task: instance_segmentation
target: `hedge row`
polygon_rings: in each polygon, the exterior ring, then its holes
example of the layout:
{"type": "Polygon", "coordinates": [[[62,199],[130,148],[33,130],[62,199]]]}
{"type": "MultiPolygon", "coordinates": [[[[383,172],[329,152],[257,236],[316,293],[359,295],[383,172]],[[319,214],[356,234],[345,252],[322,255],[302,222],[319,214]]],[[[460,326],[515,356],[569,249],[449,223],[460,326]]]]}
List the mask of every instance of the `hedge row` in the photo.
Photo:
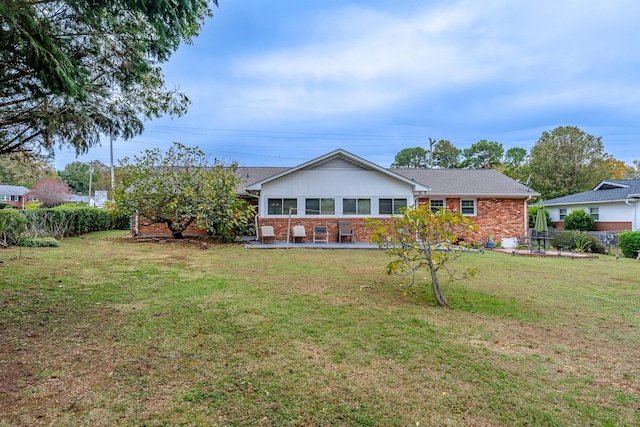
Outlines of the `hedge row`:
{"type": "Polygon", "coordinates": [[[116,215],[107,210],[85,207],[77,208],[61,209],[57,208],[49,209],[16,210],[10,209],[0,210],[0,240],[7,244],[15,244],[19,242],[21,236],[29,238],[41,238],[52,237],[58,239],[85,234],[90,232],[117,229],[129,229],[129,218],[122,215],[116,215]]]}

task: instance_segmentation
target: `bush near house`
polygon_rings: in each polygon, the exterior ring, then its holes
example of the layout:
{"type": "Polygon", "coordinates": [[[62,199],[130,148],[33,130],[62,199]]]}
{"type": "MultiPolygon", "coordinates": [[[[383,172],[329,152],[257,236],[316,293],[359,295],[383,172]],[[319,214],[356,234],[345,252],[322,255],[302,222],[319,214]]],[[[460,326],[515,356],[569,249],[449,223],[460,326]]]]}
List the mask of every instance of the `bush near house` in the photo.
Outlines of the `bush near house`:
{"type": "Polygon", "coordinates": [[[585,211],[586,210],[574,210],[565,216],[564,221],[564,229],[569,230],[592,231],[595,227],[595,221],[592,216],[585,211]]]}
{"type": "Polygon", "coordinates": [[[590,234],[582,232],[578,230],[568,230],[556,234],[551,241],[551,246],[557,248],[566,248],[581,251],[590,251],[596,253],[605,253],[606,249],[602,244],[598,238],[590,234]]]}
{"type": "Polygon", "coordinates": [[[622,251],[624,256],[630,258],[636,258],[640,249],[640,231],[627,231],[619,234],[618,239],[619,245],[622,251]]]}

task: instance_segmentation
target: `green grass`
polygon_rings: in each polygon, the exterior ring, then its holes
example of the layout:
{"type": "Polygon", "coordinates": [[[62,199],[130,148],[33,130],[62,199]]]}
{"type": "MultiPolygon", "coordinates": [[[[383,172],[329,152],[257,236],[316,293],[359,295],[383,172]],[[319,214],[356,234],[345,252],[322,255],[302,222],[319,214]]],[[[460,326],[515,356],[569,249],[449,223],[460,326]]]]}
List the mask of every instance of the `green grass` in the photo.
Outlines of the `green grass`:
{"type": "Polygon", "coordinates": [[[0,333],[0,426],[27,425],[236,426],[241,425],[447,426],[476,425],[534,426],[623,426],[640,424],[640,262],[603,256],[598,259],[521,258],[497,253],[469,254],[456,261],[461,267],[478,267],[479,273],[472,279],[447,286],[446,294],[454,310],[439,309],[426,288],[408,287],[406,278],[385,275],[386,254],[377,251],[339,250],[246,250],[239,246],[212,246],[207,249],[182,244],[128,243],[118,231],[62,240],[58,248],[13,248],[0,251],[0,333]]]}

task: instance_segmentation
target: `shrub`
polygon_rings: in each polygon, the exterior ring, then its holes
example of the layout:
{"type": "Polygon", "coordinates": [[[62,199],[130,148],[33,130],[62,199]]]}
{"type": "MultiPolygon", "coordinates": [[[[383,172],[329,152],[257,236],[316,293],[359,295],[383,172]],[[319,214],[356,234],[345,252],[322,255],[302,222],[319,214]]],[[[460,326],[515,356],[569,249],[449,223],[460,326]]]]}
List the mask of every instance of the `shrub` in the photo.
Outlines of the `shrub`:
{"type": "MultiPolygon", "coordinates": [[[[539,207],[537,206],[529,206],[528,209],[529,219],[528,217],[529,227],[531,229],[535,227],[535,223],[536,217],[539,207]]],[[[544,209],[547,225],[550,228],[554,226],[554,222],[553,222],[549,213],[548,210],[544,209]]]]}
{"type": "Polygon", "coordinates": [[[12,206],[8,203],[4,202],[0,202],[0,209],[10,208],[12,206]]]}
{"type": "Polygon", "coordinates": [[[37,247],[59,247],[59,242],[55,239],[51,237],[37,238],[32,238],[22,237],[19,242],[19,246],[36,248],[37,247]]]}
{"type": "Polygon", "coordinates": [[[628,231],[618,234],[618,242],[621,249],[625,257],[634,258],[637,256],[637,253],[640,249],[640,231],[628,231]]]}
{"type": "Polygon", "coordinates": [[[11,209],[2,209],[0,212],[0,241],[5,245],[12,245],[17,243],[21,234],[26,230],[26,221],[23,215],[19,211],[11,209]]]}
{"type": "Polygon", "coordinates": [[[596,236],[576,230],[568,230],[556,234],[551,241],[551,246],[557,248],[561,247],[584,252],[589,251],[599,253],[605,253],[606,249],[596,236]]]}
{"type": "Polygon", "coordinates": [[[595,221],[592,216],[588,214],[585,210],[574,210],[566,215],[564,219],[564,230],[572,230],[589,231],[594,230],[595,221]]]}

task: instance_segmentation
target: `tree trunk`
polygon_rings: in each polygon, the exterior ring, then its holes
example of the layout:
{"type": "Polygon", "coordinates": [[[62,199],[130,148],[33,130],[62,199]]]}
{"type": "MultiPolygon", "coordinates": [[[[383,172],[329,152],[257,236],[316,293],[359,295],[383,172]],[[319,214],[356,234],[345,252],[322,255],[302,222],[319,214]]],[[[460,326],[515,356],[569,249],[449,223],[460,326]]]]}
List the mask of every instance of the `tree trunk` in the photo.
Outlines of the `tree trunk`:
{"type": "Polygon", "coordinates": [[[446,299],[442,290],[440,287],[438,279],[436,270],[431,267],[431,275],[432,283],[431,287],[432,287],[433,294],[439,306],[450,308],[450,306],[446,299]]]}
{"type": "Polygon", "coordinates": [[[177,227],[174,222],[170,221],[167,221],[167,225],[172,234],[172,238],[177,239],[183,239],[183,236],[184,237],[182,233],[185,228],[180,225],[180,223],[177,227]]]}

